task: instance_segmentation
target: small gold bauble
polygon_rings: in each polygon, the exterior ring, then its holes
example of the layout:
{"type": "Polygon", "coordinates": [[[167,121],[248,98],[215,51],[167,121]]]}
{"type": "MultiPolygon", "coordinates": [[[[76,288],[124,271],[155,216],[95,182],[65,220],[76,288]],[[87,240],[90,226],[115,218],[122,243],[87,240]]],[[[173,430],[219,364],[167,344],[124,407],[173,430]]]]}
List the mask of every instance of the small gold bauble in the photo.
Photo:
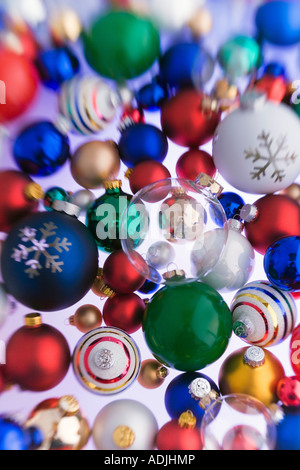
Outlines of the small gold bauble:
{"type": "Polygon", "coordinates": [[[56,43],[64,43],[67,41],[76,42],[81,34],[82,29],[82,25],[80,19],[78,15],[73,9],[69,8],[63,8],[53,14],[50,19],[50,30],[53,38],[56,43]]]}
{"type": "Polygon", "coordinates": [[[200,38],[205,36],[210,33],[211,30],[213,25],[213,21],[212,16],[210,12],[207,8],[201,8],[191,19],[188,23],[188,25],[191,30],[193,34],[196,38],[200,38]]]}
{"type": "Polygon", "coordinates": [[[113,440],[116,445],[117,446],[122,449],[130,448],[133,444],[135,439],[135,435],[131,428],[127,426],[121,425],[114,430],[113,435],[113,440]]]}
{"type": "Polygon", "coordinates": [[[76,327],[80,332],[86,333],[92,330],[101,326],[102,322],[102,315],[100,310],[94,305],[87,304],[78,308],[74,315],[69,318],[70,324],[76,327]]]}
{"type": "Polygon", "coordinates": [[[157,388],[163,384],[165,379],[169,375],[168,369],[156,360],[152,359],[142,361],[141,368],[138,378],[138,383],[145,388],[149,389],[153,389],[157,388]]]}
{"type": "Polygon", "coordinates": [[[103,187],[105,180],[116,179],[120,169],[120,157],[116,145],[110,141],[91,141],[79,147],[71,159],[71,172],[74,179],[79,185],[87,189],[95,189],[103,187]]]}

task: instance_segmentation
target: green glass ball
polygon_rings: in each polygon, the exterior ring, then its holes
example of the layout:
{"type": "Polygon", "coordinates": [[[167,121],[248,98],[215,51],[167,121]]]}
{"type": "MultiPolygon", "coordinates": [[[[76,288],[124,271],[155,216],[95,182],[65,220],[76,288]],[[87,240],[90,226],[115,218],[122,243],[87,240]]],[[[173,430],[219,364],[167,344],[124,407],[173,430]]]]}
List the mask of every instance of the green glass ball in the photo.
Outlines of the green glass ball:
{"type": "Polygon", "coordinates": [[[154,295],[147,307],[143,323],[143,329],[147,345],[156,359],[169,367],[182,371],[198,371],[219,359],[225,351],[232,333],[232,322],[231,313],[229,308],[219,293],[212,288],[200,282],[193,282],[180,285],[167,285],[154,295]]]}
{"type": "Polygon", "coordinates": [[[218,53],[218,60],[221,66],[229,77],[234,80],[235,78],[242,77],[250,73],[254,69],[260,65],[261,61],[261,52],[259,44],[252,38],[247,36],[237,36],[232,39],[227,41],[220,49],[218,53]]]}
{"type": "Polygon", "coordinates": [[[44,198],[44,202],[43,200],[44,208],[48,211],[52,211],[52,206],[55,200],[66,201],[70,200],[70,193],[69,193],[62,188],[58,187],[53,187],[49,189],[45,192],[44,198]]]}
{"type": "Polygon", "coordinates": [[[89,31],[83,34],[84,50],[86,59],[90,66],[102,76],[118,81],[130,79],[140,76],[150,68],[160,54],[160,39],[158,31],[149,20],[124,11],[112,11],[96,20],[89,31]]]}

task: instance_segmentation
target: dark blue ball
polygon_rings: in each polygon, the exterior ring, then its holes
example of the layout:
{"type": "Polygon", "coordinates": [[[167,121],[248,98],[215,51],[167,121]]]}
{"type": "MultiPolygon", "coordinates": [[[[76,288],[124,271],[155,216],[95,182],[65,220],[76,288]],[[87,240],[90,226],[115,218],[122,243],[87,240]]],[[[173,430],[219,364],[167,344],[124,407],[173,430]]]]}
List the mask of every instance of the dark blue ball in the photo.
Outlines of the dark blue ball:
{"type": "Polygon", "coordinates": [[[144,294],[151,294],[155,292],[159,289],[160,285],[161,284],[157,284],[149,280],[146,280],[140,289],[138,289],[138,292],[144,294]]]}
{"type": "Polygon", "coordinates": [[[62,134],[51,122],[46,121],[42,121],[29,126],[22,131],[17,138],[14,144],[13,150],[14,158],[19,168],[26,173],[36,176],[48,176],[53,174],[62,167],[70,156],[69,140],[67,136],[62,134]]]}
{"type": "Polygon", "coordinates": [[[167,92],[165,88],[155,81],[141,88],[135,95],[138,105],[142,108],[149,111],[155,111],[159,110],[162,104],[167,98],[167,92]]]}
{"type": "Polygon", "coordinates": [[[175,45],[169,48],[162,57],[160,61],[160,79],[162,83],[172,88],[181,88],[193,86],[200,80],[204,82],[211,78],[214,70],[214,62],[207,52],[199,46],[199,44],[191,42],[193,43],[183,43],[175,45]]]}
{"type": "Polygon", "coordinates": [[[57,91],[64,82],[73,78],[80,71],[80,64],[78,59],[70,49],[66,47],[61,47],[52,49],[41,52],[38,57],[36,63],[41,79],[44,85],[57,91]]]}
{"type": "Polygon", "coordinates": [[[233,192],[224,192],[218,198],[226,214],[227,218],[227,219],[231,219],[238,215],[240,210],[245,204],[245,203],[241,196],[233,192]]]}
{"type": "Polygon", "coordinates": [[[0,419],[0,451],[10,451],[14,450],[21,451],[28,450],[28,442],[27,437],[22,428],[22,427],[10,419],[2,416],[0,419]]]}
{"type": "Polygon", "coordinates": [[[286,409],[284,411],[284,416],[283,420],[278,423],[277,428],[277,437],[276,450],[300,450],[300,413],[298,409],[297,412],[288,411],[290,410],[286,409]]]}
{"type": "Polygon", "coordinates": [[[98,250],[94,239],[85,225],[72,216],[53,211],[36,213],[26,217],[11,230],[3,246],[1,260],[1,266],[3,278],[8,291],[17,301],[35,311],[55,311],[70,307],[83,298],[90,289],[96,277],[98,268],[98,250]]]}
{"type": "Polygon", "coordinates": [[[266,252],[264,258],[264,268],[269,281],[276,287],[285,291],[296,291],[300,290],[300,236],[292,236],[290,237],[282,238],[269,247],[266,252]]]}
{"type": "Polygon", "coordinates": [[[139,163],[146,160],[154,160],[160,163],[162,163],[168,152],[168,142],[166,137],[161,130],[154,126],[149,124],[136,124],[129,127],[123,131],[118,146],[121,159],[127,166],[133,167],[139,163]]]}
{"type": "Polygon", "coordinates": [[[256,16],[256,24],[260,37],[274,44],[281,46],[288,46],[296,44],[300,41],[300,1],[271,1],[264,4],[258,8],[256,16]]]}
{"type": "Polygon", "coordinates": [[[166,390],[165,397],[165,406],[168,413],[172,419],[178,419],[182,413],[188,410],[192,411],[197,420],[197,426],[201,423],[205,410],[199,406],[199,400],[194,399],[189,392],[189,386],[194,379],[201,378],[208,381],[212,390],[214,390],[220,395],[220,391],[214,381],[204,374],[196,372],[187,372],[189,373],[180,374],[171,381],[166,390]]]}
{"type": "Polygon", "coordinates": [[[275,77],[282,77],[286,78],[286,71],[283,65],[278,63],[269,63],[269,64],[265,66],[264,71],[265,74],[274,76],[275,77]]]}

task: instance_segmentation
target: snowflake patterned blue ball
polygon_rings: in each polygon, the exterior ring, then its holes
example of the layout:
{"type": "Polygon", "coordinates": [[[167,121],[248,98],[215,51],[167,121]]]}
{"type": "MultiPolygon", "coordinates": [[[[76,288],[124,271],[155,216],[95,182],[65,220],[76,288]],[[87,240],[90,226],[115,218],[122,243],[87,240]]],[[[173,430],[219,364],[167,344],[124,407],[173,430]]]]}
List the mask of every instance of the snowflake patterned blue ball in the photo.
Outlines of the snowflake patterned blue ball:
{"type": "Polygon", "coordinates": [[[17,301],[35,311],[58,311],[73,305],[84,297],[91,287],[97,275],[98,263],[98,251],[95,241],[85,225],[72,216],[54,211],[36,213],[25,218],[11,230],[3,246],[1,261],[2,274],[7,290],[17,301]]]}
{"type": "Polygon", "coordinates": [[[269,281],[276,287],[285,291],[296,291],[300,290],[300,236],[293,236],[280,239],[268,248],[264,257],[264,268],[269,281]]]}

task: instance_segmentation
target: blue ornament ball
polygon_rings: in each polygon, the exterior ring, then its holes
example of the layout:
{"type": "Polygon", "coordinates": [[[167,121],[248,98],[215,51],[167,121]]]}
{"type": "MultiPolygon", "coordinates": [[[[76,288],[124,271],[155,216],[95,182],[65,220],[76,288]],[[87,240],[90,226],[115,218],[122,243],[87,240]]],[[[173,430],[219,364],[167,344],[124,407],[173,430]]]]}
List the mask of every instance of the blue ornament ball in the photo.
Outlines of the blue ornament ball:
{"type": "Polygon", "coordinates": [[[208,395],[212,391],[219,396],[220,392],[214,381],[204,374],[196,372],[189,372],[178,375],[171,381],[166,390],[165,397],[165,406],[168,413],[172,419],[178,419],[182,413],[188,410],[192,411],[197,420],[197,425],[200,424],[204,415],[206,407],[210,400],[208,395]],[[203,395],[203,397],[208,397],[207,404],[201,408],[200,403],[201,398],[197,398],[193,393],[193,385],[197,387],[199,391],[198,395],[203,395]]]}
{"type": "Polygon", "coordinates": [[[286,78],[286,71],[283,65],[279,63],[273,62],[268,64],[267,64],[264,69],[264,74],[269,75],[276,77],[281,77],[286,78]]]}
{"type": "Polygon", "coordinates": [[[165,52],[160,61],[160,79],[162,83],[176,89],[188,87],[197,85],[201,85],[207,82],[211,78],[214,71],[215,63],[212,57],[198,44],[193,42],[189,43],[188,42],[174,45],[165,52]]]}
{"type": "Polygon", "coordinates": [[[59,170],[65,163],[70,156],[69,138],[60,132],[53,123],[46,121],[42,121],[28,126],[19,134],[14,144],[13,151],[14,158],[16,163],[21,170],[28,174],[40,177],[48,176],[53,174],[59,170]]]}
{"type": "Polygon", "coordinates": [[[43,439],[41,431],[36,428],[32,428],[24,429],[17,423],[10,418],[4,416],[0,416],[0,451],[22,451],[34,449],[38,447],[42,443],[43,439]]]}
{"type": "Polygon", "coordinates": [[[53,211],[36,213],[25,218],[12,229],[3,245],[1,261],[2,274],[7,290],[17,301],[35,311],[57,311],[71,306],[83,298],[90,289],[96,277],[98,268],[98,251],[95,241],[85,225],[70,215],[53,211]]]}
{"type": "Polygon", "coordinates": [[[127,127],[122,133],[118,146],[121,159],[127,166],[133,167],[139,163],[146,160],[154,160],[160,163],[162,163],[168,152],[168,142],[166,137],[161,130],[154,126],[149,124],[134,124],[134,125],[127,127]]]}
{"type": "Polygon", "coordinates": [[[227,219],[232,219],[236,217],[239,213],[240,209],[245,205],[243,198],[239,195],[233,192],[224,192],[218,198],[226,214],[227,219]]]}
{"type": "Polygon", "coordinates": [[[45,86],[54,90],[58,90],[64,81],[70,80],[80,72],[80,64],[78,59],[74,53],[67,47],[59,47],[52,49],[46,50],[40,53],[36,61],[37,68],[39,72],[42,81],[45,86]]]}
{"type": "Polygon", "coordinates": [[[300,236],[292,236],[290,237],[282,238],[269,247],[266,252],[264,258],[264,268],[269,281],[276,287],[284,291],[296,291],[300,290],[300,236]]]}
{"type": "Polygon", "coordinates": [[[152,294],[156,292],[159,289],[160,285],[161,284],[157,284],[151,281],[146,279],[146,280],[139,290],[138,291],[139,293],[146,294],[152,294]]]}
{"type": "Polygon", "coordinates": [[[300,2],[297,0],[291,0],[287,1],[270,1],[261,5],[258,9],[256,15],[256,24],[260,38],[276,45],[283,46],[290,46],[296,44],[300,41],[300,2]]]}
{"type": "Polygon", "coordinates": [[[166,89],[155,80],[153,82],[144,86],[136,93],[135,97],[139,107],[148,111],[156,111],[160,109],[162,103],[167,99],[168,95],[166,89]]]}
{"type": "Polygon", "coordinates": [[[282,420],[278,423],[277,428],[277,437],[276,450],[284,451],[289,450],[300,450],[300,414],[299,409],[294,411],[288,408],[284,408],[284,416],[282,420]]]}

